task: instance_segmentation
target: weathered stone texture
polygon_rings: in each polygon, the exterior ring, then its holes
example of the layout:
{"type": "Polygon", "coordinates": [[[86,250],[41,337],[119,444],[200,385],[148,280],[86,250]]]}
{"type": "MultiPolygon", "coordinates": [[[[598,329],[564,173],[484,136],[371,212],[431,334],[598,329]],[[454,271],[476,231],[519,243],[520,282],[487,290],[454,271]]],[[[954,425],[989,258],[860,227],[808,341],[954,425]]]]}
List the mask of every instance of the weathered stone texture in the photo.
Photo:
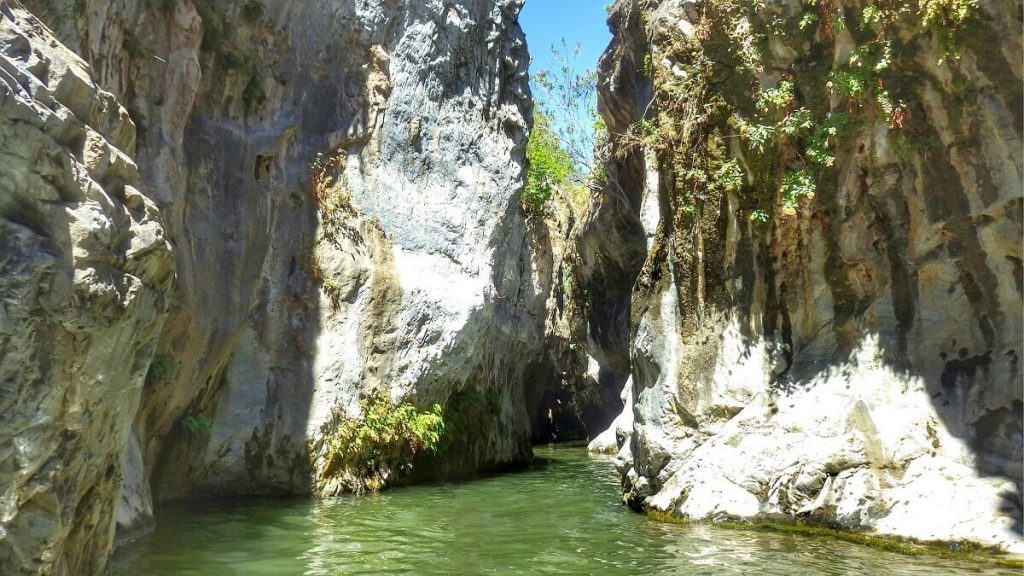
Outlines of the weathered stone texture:
{"type": "Polygon", "coordinates": [[[112,517],[121,480],[121,458],[128,446],[130,426],[165,315],[167,293],[173,277],[172,258],[156,208],[132,158],[136,142],[136,127],[116,98],[96,85],[93,68],[61,45],[40,22],[15,2],[0,3],[0,367],[0,572],[86,574],[100,571],[113,540],[112,517]]]}
{"type": "MultiPolygon", "coordinates": [[[[696,518],[805,518],[831,525],[934,540],[971,540],[1021,551],[1022,395],[1019,358],[1022,344],[1022,148],[1019,2],[982,2],[977,18],[964,28],[961,59],[939,64],[935,36],[905,29],[893,67],[918,83],[903,130],[867,118],[842,135],[833,170],[827,171],[813,199],[795,211],[779,211],[764,226],[750,219],[736,194],[708,201],[697,219],[681,211],[677,173],[642,151],[629,152],[612,167],[622,186],[643,198],[638,214],[650,249],[631,294],[632,434],[622,445],[622,469],[627,499],[638,506],[696,518]],[[900,146],[911,138],[931,142],[917,147],[900,146]]],[[[682,74],[659,41],[701,29],[702,2],[618,2],[611,18],[617,35],[602,64],[603,112],[611,127],[639,121],[650,97],[640,61],[653,49],[652,65],[682,74]]],[[[762,82],[771,87],[783,71],[813,69],[817,58],[833,58],[833,51],[807,52],[808,46],[786,47],[784,36],[773,36],[762,82]]],[[[839,62],[856,44],[849,35],[836,33],[834,50],[839,62]]],[[[796,3],[769,3],[766,13],[798,18],[796,3]]],[[[622,243],[614,239],[596,252],[619,255],[622,243]]],[[[841,6],[859,10],[862,3],[842,1],[841,6]]],[[[609,194],[604,203],[623,203],[609,194]]]]}
{"type": "Polygon", "coordinates": [[[423,406],[443,403],[468,385],[495,392],[499,409],[460,454],[423,471],[425,478],[526,462],[531,456],[525,366],[541,352],[551,256],[546,246],[533,249],[519,201],[530,109],[525,40],[516,23],[519,0],[230,2],[222,0],[29,0],[24,3],[55,35],[14,0],[2,2],[3,105],[0,207],[0,359],[4,391],[0,448],[8,455],[0,485],[5,495],[0,522],[0,571],[84,574],[100,572],[111,546],[115,514],[122,540],[149,528],[154,501],[208,495],[334,493],[306,449],[334,409],[354,414],[360,395],[376,389],[423,406]],[[330,195],[349,207],[326,215],[310,193],[318,154],[329,164],[330,195]]]}

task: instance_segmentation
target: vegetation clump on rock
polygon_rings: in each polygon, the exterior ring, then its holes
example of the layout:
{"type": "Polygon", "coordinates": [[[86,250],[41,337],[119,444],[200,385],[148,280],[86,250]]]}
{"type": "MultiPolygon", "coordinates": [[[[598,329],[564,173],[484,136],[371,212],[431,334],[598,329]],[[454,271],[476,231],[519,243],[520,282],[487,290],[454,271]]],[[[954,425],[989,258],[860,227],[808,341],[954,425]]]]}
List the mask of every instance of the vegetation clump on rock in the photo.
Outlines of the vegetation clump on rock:
{"type": "Polygon", "coordinates": [[[309,194],[317,210],[319,221],[319,232],[309,264],[310,277],[314,282],[327,296],[332,307],[337,310],[341,299],[341,287],[335,279],[325,272],[317,248],[322,245],[335,243],[342,236],[356,234],[350,223],[357,213],[351,202],[351,196],[344,175],[344,156],[339,153],[328,155],[320,153],[311,165],[309,194]]]}
{"type": "Polygon", "coordinates": [[[378,392],[363,398],[360,404],[360,417],[352,417],[337,409],[323,426],[310,448],[318,462],[325,483],[332,486],[330,492],[351,492],[360,493],[379,490],[398,477],[411,471],[414,460],[419,454],[437,452],[445,429],[441,406],[435,403],[429,410],[421,410],[408,403],[396,403],[385,394],[378,392]]]}
{"type": "Polygon", "coordinates": [[[569,186],[573,167],[572,158],[561,146],[558,136],[553,130],[551,116],[541,112],[535,112],[533,129],[528,142],[526,152],[528,164],[527,178],[522,196],[522,204],[528,215],[543,217],[550,209],[549,205],[555,190],[569,186]]]}
{"type": "Polygon", "coordinates": [[[970,21],[977,6],[973,0],[922,0],[917,7],[905,2],[874,2],[860,10],[839,11],[829,2],[805,1],[797,13],[758,0],[714,0],[703,3],[702,13],[684,27],[658,27],[643,69],[654,83],[654,96],[644,118],[624,133],[610,135],[619,154],[642,148],[656,153],[659,163],[673,174],[682,212],[696,214],[706,202],[716,202],[722,193],[741,191],[742,210],[751,221],[766,223],[774,216],[792,216],[814,196],[817,185],[833,167],[836,149],[844,131],[879,121],[897,132],[911,120],[908,102],[913,96],[915,80],[893,66],[896,58],[912,56],[913,49],[898,31],[916,28],[935,35],[942,46],[940,62],[958,59],[960,52],[955,33],[970,21]],[[804,53],[834,52],[836,57],[809,59],[794,52],[788,46],[803,46],[804,53]]]}

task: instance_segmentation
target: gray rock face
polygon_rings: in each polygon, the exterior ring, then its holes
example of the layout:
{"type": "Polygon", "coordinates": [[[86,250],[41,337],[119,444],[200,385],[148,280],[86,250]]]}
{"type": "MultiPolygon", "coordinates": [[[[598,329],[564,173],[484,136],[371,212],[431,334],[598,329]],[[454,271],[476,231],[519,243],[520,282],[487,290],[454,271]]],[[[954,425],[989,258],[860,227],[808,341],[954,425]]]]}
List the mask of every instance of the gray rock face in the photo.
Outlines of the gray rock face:
{"type": "Polygon", "coordinates": [[[550,247],[534,246],[519,205],[530,102],[525,41],[516,23],[520,0],[230,2],[226,1],[42,0],[25,2],[58,39],[14,0],[1,3],[4,78],[0,207],[0,355],[5,389],[0,444],[9,459],[0,480],[5,495],[0,522],[0,572],[87,574],[100,572],[111,547],[115,516],[122,540],[148,529],[154,501],[220,494],[334,493],[344,488],[325,476],[313,447],[332,411],[356,415],[360,396],[376,390],[419,405],[446,404],[469,387],[496,399],[493,411],[459,452],[422,470],[425,478],[525,462],[531,457],[526,366],[543,351],[545,301],[550,293],[550,247]]]}
{"type": "Polygon", "coordinates": [[[153,202],[146,194],[133,159],[136,128],[116,98],[96,85],[91,67],[57,42],[41,23],[15,3],[1,2],[0,7],[0,293],[0,500],[0,572],[86,574],[100,571],[113,538],[112,516],[121,479],[121,458],[128,445],[130,426],[165,315],[167,292],[173,277],[171,254],[153,202]]]}
{"type": "MultiPolygon", "coordinates": [[[[374,2],[350,7],[296,3],[268,9],[258,27],[273,31],[274,49],[242,44],[235,49],[267,64],[260,74],[267,99],[239,118],[218,113],[219,104],[243,97],[230,82],[199,89],[200,101],[187,130],[189,178],[214,201],[183,221],[182,238],[217,234],[178,269],[203,272],[193,280],[194,301],[183,307],[177,331],[168,334],[166,355],[181,363],[171,383],[154,392],[144,410],[147,437],[164,436],[189,418],[210,422],[209,435],[193,439],[179,433],[143,457],[157,467],[155,487],[158,498],[195,494],[332,491],[306,464],[306,446],[335,409],[355,414],[360,394],[377,388],[424,405],[444,401],[467,384],[496,389],[508,399],[494,425],[507,431],[480,437],[491,445],[464,464],[466,470],[523,461],[529,457],[528,424],[521,401],[522,378],[515,357],[532,354],[540,342],[544,287],[524,264],[530,257],[517,201],[529,104],[524,41],[515,25],[516,3],[473,2],[455,6],[374,2]],[[345,214],[324,214],[310,196],[308,182],[318,153],[329,163],[327,194],[352,206],[345,214]],[[225,155],[220,143],[234,139],[238,146],[225,155]],[[169,413],[165,405],[182,404],[169,413]]],[[[224,21],[244,20],[237,7],[224,4],[224,21]]],[[[212,55],[215,70],[224,55],[212,55]]]]}
{"type": "MultiPolygon", "coordinates": [[[[932,35],[901,30],[892,73],[919,82],[905,97],[908,117],[878,121],[867,115],[844,135],[832,168],[825,171],[813,198],[778,212],[764,225],[752,220],[740,192],[707,195],[698,211],[684,209],[685,177],[670,157],[652,150],[625,150],[612,171],[624,188],[643,194],[639,214],[649,251],[632,293],[629,352],[632,363],[632,434],[623,444],[625,497],[636,506],[694,518],[802,518],[829,525],[932,540],[969,540],[1021,551],[1022,398],[1020,366],[1022,302],[1021,84],[1019,2],[990,2],[963,28],[960,59],[941,62],[932,35]]],[[[686,78],[696,70],[673,45],[711,51],[715,24],[700,21],[701,2],[619,2],[611,18],[617,35],[602,64],[604,113],[610,126],[638,122],[646,105],[642,62],[649,38],[655,38],[650,61],[668,77],[686,78]]],[[[794,79],[799,91],[814,93],[812,42],[842,66],[857,43],[847,35],[810,31],[790,36],[774,35],[758,83],[771,88],[802,53],[806,55],[794,79]]],[[[737,143],[727,153],[744,165],[748,190],[777,189],[737,143]]],[[[800,15],[780,4],[769,7],[783,25],[800,15]]],[[[755,33],[767,23],[752,15],[740,24],[755,33]]],[[[841,99],[807,104],[841,111],[841,99]]],[[[614,242],[597,253],[621,254],[621,243],[614,242]]],[[[780,146],[775,162],[783,165],[792,152],[780,146]]]]}

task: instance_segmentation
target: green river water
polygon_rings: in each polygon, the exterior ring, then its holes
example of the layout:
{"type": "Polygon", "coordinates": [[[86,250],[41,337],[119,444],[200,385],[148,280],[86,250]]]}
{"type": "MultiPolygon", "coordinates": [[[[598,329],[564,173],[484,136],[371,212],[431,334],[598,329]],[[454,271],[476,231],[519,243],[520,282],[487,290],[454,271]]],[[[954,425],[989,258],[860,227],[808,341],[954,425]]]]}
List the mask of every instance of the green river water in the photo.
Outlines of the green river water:
{"type": "Polygon", "coordinates": [[[706,524],[678,525],[655,522],[620,505],[617,475],[609,458],[588,456],[581,446],[536,447],[537,464],[529,469],[458,484],[441,484],[397,489],[377,495],[316,501],[305,499],[245,501],[213,504],[159,513],[156,532],[116,555],[112,562],[114,576],[220,576],[382,574],[480,574],[635,575],[639,576],[737,574],[817,575],[920,574],[1020,574],[1016,571],[934,557],[905,556],[832,540],[719,528],[706,524]]]}

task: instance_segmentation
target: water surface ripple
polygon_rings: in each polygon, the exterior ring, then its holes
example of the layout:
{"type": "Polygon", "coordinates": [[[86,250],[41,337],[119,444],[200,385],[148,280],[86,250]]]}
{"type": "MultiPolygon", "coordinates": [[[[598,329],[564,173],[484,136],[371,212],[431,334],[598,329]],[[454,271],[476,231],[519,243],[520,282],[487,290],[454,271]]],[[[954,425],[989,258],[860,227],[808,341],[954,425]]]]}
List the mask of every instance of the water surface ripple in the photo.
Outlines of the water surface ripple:
{"type": "Polygon", "coordinates": [[[934,557],[907,557],[837,541],[724,529],[708,525],[679,526],[651,521],[621,506],[616,474],[609,458],[588,456],[581,447],[536,448],[539,464],[527,470],[464,483],[409,487],[371,496],[314,501],[302,499],[230,502],[159,513],[157,532],[117,554],[112,562],[114,575],[180,576],[341,575],[380,574],[527,575],[703,575],[746,574],[797,576],[886,574],[903,575],[966,574],[1018,574],[1014,571],[934,557]]]}

